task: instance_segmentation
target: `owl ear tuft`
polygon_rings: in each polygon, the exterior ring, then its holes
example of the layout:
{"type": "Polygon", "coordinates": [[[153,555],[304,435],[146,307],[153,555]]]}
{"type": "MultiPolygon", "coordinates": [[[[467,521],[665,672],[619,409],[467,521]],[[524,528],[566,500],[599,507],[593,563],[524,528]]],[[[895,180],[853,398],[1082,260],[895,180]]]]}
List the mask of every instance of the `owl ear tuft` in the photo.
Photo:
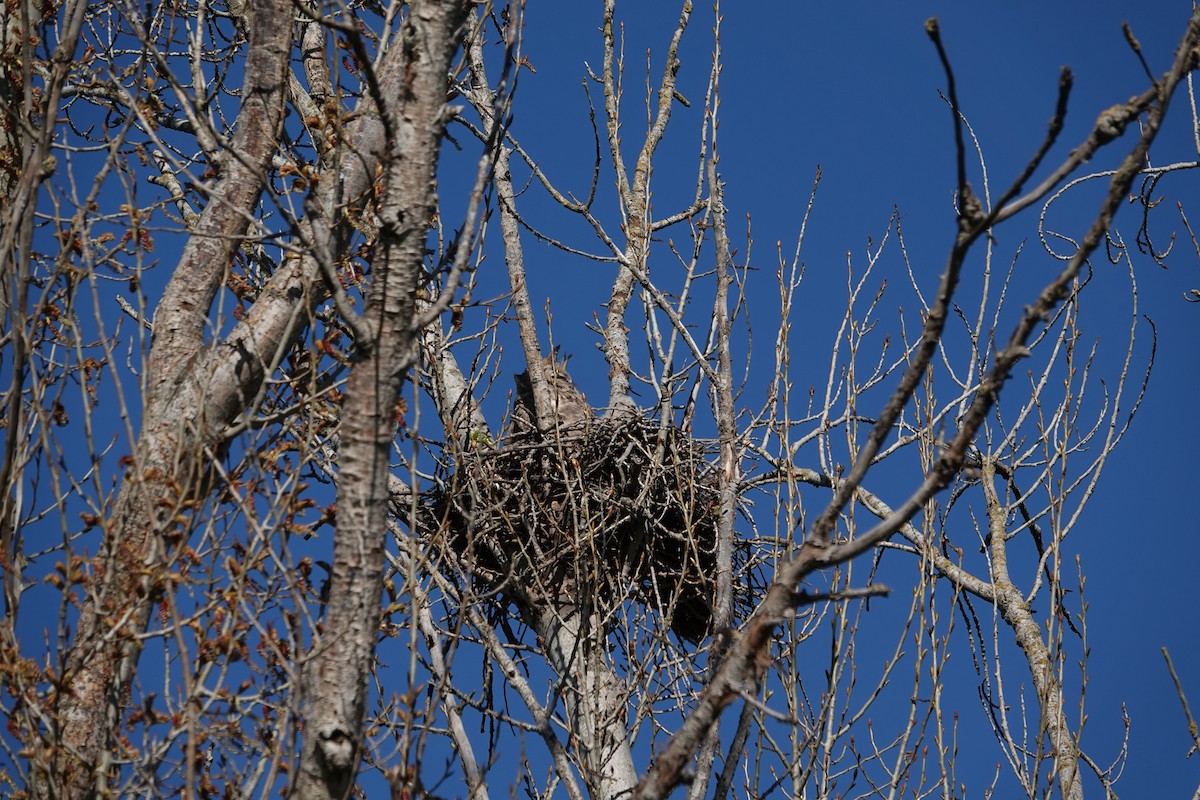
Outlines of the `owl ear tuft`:
{"type": "Polygon", "coordinates": [[[544,356],[542,360],[544,365],[558,369],[564,370],[570,358],[570,355],[565,356],[560,361],[559,356],[560,345],[555,345],[550,353],[544,356]]]}
{"type": "Polygon", "coordinates": [[[567,369],[567,358],[558,360],[558,350],[556,346],[551,353],[542,357],[542,372],[551,408],[552,419],[538,422],[533,387],[528,371],[515,375],[516,390],[512,415],[512,431],[527,434],[539,430],[569,430],[578,431],[594,418],[595,412],[587,402],[586,398],[574,383],[567,369]]]}

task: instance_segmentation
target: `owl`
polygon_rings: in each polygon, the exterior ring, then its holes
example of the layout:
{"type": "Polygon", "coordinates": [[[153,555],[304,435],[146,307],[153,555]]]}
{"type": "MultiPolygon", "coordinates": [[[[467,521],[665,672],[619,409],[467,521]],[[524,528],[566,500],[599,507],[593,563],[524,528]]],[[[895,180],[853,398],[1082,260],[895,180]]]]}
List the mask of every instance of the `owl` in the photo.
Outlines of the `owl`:
{"type": "MultiPolygon", "coordinates": [[[[543,430],[553,430],[556,426],[559,430],[580,429],[594,416],[592,409],[567,372],[565,360],[561,362],[552,354],[543,358],[543,374],[547,382],[555,420],[544,421],[543,430]]],[[[538,429],[532,383],[527,371],[515,376],[516,395],[512,418],[513,431],[520,433],[529,433],[538,429]]]]}

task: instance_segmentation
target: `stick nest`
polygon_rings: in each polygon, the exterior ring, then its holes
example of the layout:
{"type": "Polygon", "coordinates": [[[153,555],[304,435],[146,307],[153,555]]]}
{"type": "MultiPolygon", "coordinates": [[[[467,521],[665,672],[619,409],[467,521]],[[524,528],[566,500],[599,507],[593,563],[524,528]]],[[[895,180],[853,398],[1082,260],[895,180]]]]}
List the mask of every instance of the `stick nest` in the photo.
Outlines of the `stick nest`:
{"type": "MultiPolygon", "coordinates": [[[[715,443],[694,439],[651,420],[635,419],[598,419],[544,436],[524,432],[509,437],[503,448],[459,453],[444,488],[433,496],[430,511],[436,515],[445,550],[471,578],[484,583],[497,603],[531,607],[543,603],[591,605],[612,623],[627,598],[657,611],[681,639],[698,645],[711,633],[717,561],[718,488],[714,465],[715,443]]],[[[735,581],[735,621],[749,613],[752,597],[747,583],[735,581]]],[[[734,543],[734,576],[746,571],[750,548],[734,543]]]]}

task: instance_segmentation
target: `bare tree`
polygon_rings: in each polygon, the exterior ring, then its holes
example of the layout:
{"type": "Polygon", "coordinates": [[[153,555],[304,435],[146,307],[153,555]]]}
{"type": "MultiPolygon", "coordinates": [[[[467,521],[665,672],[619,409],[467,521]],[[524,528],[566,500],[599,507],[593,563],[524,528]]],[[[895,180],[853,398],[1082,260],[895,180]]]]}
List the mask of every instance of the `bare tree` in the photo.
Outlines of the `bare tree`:
{"type": "Polygon", "coordinates": [[[441,0],[400,3],[64,3],[13,3],[0,10],[4,413],[4,490],[0,510],[6,608],[1,653],[13,791],[43,798],[136,795],[350,797],[385,776],[394,796],[527,794],[576,798],[663,797],[684,783],[689,797],[961,795],[960,716],[943,689],[955,673],[975,675],[981,702],[970,722],[993,739],[1010,785],[1025,796],[1111,794],[1123,760],[1080,745],[1087,655],[1084,586],[1065,544],[1139,405],[1149,367],[1141,353],[1134,256],[1111,222],[1140,174],[1143,200],[1164,173],[1148,157],[1177,86],[1196,68],[1200,13],[1194,14],[1169,67],[1138,96],[1108,108],[1060,164],[1048,167],[1067,109],[1072,76],[1064,69],[1050,129],[1022,172],[995,193],[935,20],[926,27],[945,70],[956,167],[955,234],[935,287],[910,263],[898,217],[848,270],[844,312],[821,386],[799,392],[792,344],[808,215],[792,256],[777,253],[774,308],[746,289],[764,273],[748,231],[738,256],[719,170],[721,8],[714,8],[712,61],[699,70],[680,56],[696,10],[684,1],[656,73],[646,70],[645,135],[631,142],[624,49],[615,0],[599,7],[601,62],[585,76],[595,154],[590,186],[566,188],[523,142],[512,90],[526,69],[521,6],[441,0]],[[606,395],[588,400],[533,298],[549,293],[525,263],[529,240],[611,275],[611,291],[594,299],[594,330],[607,366],[606,395]],[[1061,267],[1042,286],[1027,285],[993,235],[1065,196],[1089,160],[1125,146],[1086,231],[1037,230],[1061,267]],[[1097,251],[1128,269],[1130,307],[1120,367],[1098,403],[1095,346],[1078,334],[1097,251]],[[697,106],[695,181],[677,208],[654,205],[654,168],[675,113],[697,106]],[[750,349],[774,362],[770,389],[757,395],[744,380],[750,349]],[[58,617],[33,638],[26,622],[52,588],[58,617]],[[957,291],[967,265],[981,269],[981,289],[964,301],[957,291]],[[591,238],[556,228],[547,201],[591,238]],[[884,273],[908,283],[897,301],[884,273]],[[750,315],[771,346],[751,342],[750,315]],[[441,158],[447,137],[462,157],[441,158]]]}

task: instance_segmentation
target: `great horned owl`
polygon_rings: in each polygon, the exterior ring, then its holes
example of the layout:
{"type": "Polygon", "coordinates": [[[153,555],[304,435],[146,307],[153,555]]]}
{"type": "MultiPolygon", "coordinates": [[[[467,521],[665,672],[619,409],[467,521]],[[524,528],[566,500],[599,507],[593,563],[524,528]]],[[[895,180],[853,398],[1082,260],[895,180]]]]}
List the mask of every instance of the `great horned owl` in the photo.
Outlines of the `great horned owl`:
{"type": "MultiPolygon", "coordinates": [[[[565,360],[561,362],[552,354],[542,358],[543,374],[546,380],[552,412],[555,419],[543,421],[542,430],[552,430],[556,427],[561,430],[582,428],[587,421],[593,418],[593,411],[582,392],[577,388],[567,372],[565,360]]],[[[527,371],[515,376],[516,395],[512,418],[512,429],[518,433],[529,433],[538,429],[532,383],[527,371]]]]}

